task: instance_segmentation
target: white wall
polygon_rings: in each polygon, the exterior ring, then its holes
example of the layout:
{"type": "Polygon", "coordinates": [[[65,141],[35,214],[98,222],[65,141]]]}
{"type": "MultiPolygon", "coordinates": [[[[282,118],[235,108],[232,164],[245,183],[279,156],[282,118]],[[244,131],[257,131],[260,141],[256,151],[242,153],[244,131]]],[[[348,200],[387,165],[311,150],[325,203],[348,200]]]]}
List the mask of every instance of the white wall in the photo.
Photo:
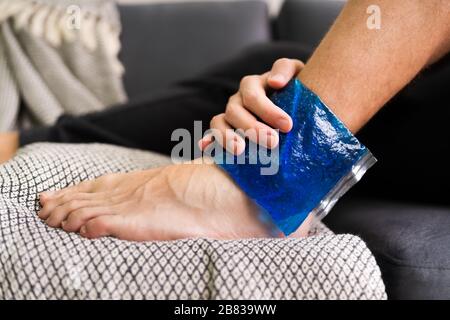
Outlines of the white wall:
{"type": "MultiPolygon", "coordinates": [[[[122,3],[154,3],[175,2],[190,2],[195,1],[199,2],[206,1],[234,1],[232,0],[117,0],[117,2],[122,3]]],[[[280,8],[283,1],[284,0],[265,0],[268,4],[270,13],[273,15],[277,14],[280,8]]]]}

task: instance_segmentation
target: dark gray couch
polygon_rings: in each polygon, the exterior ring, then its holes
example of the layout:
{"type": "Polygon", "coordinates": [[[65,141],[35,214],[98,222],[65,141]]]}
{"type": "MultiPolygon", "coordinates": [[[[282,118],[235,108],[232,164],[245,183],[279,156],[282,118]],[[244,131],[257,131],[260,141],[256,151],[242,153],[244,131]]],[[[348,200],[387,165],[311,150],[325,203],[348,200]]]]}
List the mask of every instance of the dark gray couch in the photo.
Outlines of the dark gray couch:
{"type": "MultiPolygon", "coordinates": [[[[389,299],[450,299],[450,204],[448,192],[448,168],[450,143],[443,144],[432,137],[449,137],[446,122],[450,115],[448,86],[450,78],[450,64],[448,56],[440,63],[427,71],[393,100],[358,136],[368,146],[379,159],[379,163],[367,175],[363,181],[343,198],[325,221],[336,232],[350,232],[361,236],[374,253],[382,271],[389,299]]],[[[270,20],[264,2],[256,1],[130,5],[120,7],[123,25],[121,58],[126,67],[125,86],[131,99],[136,99],[153,90],[165,87],[180,80],[194,76],[209,67],[228,58],[257,43],[275,41],[289,41],[316,46],[342,7],[344,1],[320,0],[287,0],[277,18],[270,20]]]]}

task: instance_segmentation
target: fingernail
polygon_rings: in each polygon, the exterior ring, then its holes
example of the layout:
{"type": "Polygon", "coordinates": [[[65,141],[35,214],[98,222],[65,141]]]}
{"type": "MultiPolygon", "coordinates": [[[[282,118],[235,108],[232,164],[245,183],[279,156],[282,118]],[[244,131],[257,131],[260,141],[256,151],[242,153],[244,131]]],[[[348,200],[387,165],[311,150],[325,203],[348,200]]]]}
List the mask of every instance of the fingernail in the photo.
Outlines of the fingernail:
{"type": "Polygon", "coordinates": [[[62,221],[61,224],[61,225],[63,229],[66,224],[66,221],[62,221]]]}
{"type": "Polygon", "coordinates": [[[285,82],[285,77],[283,75],[279,74],[274,74],[276,75],[271,75],[270,78],[272,81],[281,82],[285,82]]]}
{"type": "Polygon", "coordinates": [[[200,149],[202,149],[202,150],[207,146],[213,141],[213,139],[212,135],[207,135],[201,139],[200,142],[200,149]]]}
{"type": "Polygon", "coordinates": [[[269,148],[273,148],[277,146],[278,142],[278,135],[269,131],[267,135],[267,143],[269,148]]]}
{"type": "Polygon", "coordinates": [[[230,143],[230,153],[231,151],[234,155],[238,155],[242,153],[244,149],[244,147],[242,145],[241,141],[236,138],[230,143]]]}
{"type": "Polygon", "coordinates": [[[199,144],[199,149],[203,150],[205,148],[211,143],[213,142],[214,138],[212,134],[210,133],[209,133],[205,135],[204,136],[202,139],[199,140],[198,146],[199,144]]]}
{"type": "Polygon", "coordinates": [[[203,139],[201,139],[197,142],[199,143],[197,144],[199,149],[202,150],[203,150],[203,139]]]}
{"type": "Polygon", "coordinates": [[[202,139],[202,140],[207,141],[211,141],[213,137],[214,136],[210,133],[206,134],[202,139]]]}
{"type": "Polygon", "coordinates": [[[284,118],[281,118],[277,120],[276,123],[277,128],[284,131],[289,131],[291,125],[289,120],[284,118]]]}
{"type": "Polygon", "coordinates": [[[258,143],[264,147],[267,148],[273,148],[277,145],[278,141],[278,136],[277,131],[264,128],[259,131],[258,136],[258,143]]]}
{"type": "Polygon", "coordinates": [[[82,235],[86,234],[86,227],[84,226],[83,225],[80,229],[80,234],[82,235]]]}

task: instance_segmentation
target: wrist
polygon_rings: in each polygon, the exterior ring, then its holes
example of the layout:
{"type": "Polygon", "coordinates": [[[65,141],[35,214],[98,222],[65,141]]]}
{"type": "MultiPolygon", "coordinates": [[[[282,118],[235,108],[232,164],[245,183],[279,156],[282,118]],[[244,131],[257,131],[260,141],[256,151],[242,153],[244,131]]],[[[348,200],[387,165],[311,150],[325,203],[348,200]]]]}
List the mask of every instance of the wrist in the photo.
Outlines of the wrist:
{"type": "Polygon", "coordinates": [[[291,132],[280,135],[279,150],[271,155],[270,167],[276,170],[267,171],[267,160],[258,159],[256,150],[249,141],[241,161],[226,161],[227,155],[220,153],[215,156],[216,162],[222,166],[246,194],[257,203],[286,236],[297,231],[303,235],[312,222],[322,219],[331,209],[335,202],[362,177],[366,170],[372,166],[376,160],[367,148],[360,143],[324,103],[319,97],[300,81],[295,79],[289,82],[287,86],[271,96],[271,101],[293,117],[294,126],[291,132]],[[256,162],[244,160],[256,158],[256,162]],[[300,227],[305,223],[304,228],[300,227]]]}

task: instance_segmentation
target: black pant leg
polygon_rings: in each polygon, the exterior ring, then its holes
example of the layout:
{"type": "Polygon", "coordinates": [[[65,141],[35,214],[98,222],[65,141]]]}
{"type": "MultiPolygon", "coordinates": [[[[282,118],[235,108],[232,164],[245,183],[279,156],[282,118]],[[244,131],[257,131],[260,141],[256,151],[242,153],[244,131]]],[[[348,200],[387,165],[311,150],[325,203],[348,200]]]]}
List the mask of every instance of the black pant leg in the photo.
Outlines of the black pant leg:
{"type": "Polygon", "coordinates": [[[191,88],[183,90],[175,88],[166,92],[160,92],[158,95],[144,101],[138,101],[123,106],[119,106],[100,112],[93,113],[78,117],[65,115],[60,117],[54,126],[23,130],[20,134],[21,146],[36,142],[85,143],[97,142],[155,151],[162,153],[169,154],[174,145],[171,141],[171,133],[178,128],[193,129],[195,120],[202,122],[205,131],[212,117],[221,111],[226,102],[224,93],[208,92],[191,88]]]}
{"type": "Polygon", "coordinates": [[[21,145],[42,141],[72,143],[100,142],[154,151],[169,154],[176,142],[171,142],[171,136],[173,131],[178,128],[188,129],[193,135],[194,121],[202,121],[203,130],[208,129],[210,119],[217,114],[223,112],[228,98],[238,90],[240,80],[243,76],[251,74],[260,74],[269,70],[275,60],[281,57],[286,57],[306,59],[310,51],[299,45],[275,44],[265,44],[253,47],[227,62],[219,65],[192,80],[184,81],[173,87],[158,93],[154,93],[147,99],[112,108],[105,111],[79,116],[73,116],[63,115],[54,126],[22,131],[20,135],[21,145]]]}

